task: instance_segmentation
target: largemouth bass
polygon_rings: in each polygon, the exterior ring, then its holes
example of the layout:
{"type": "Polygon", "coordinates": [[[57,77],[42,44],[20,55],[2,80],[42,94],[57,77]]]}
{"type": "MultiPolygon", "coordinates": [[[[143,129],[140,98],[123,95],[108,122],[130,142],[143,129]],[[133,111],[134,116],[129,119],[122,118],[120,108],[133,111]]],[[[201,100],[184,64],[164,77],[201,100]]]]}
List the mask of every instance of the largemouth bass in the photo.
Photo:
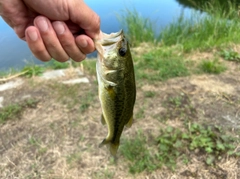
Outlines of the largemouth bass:
{"type": "Polygon", "coordinates": [[[133,120],[133,112],[136,95],[136,91],[134,71],[133,63],[128,42],[124,35],[122,29],[120,32],[108,34],[102,33],[101,38],[95,41],[95,46],[98,52],[98,57],[96,65],[98,84],[99,97],[102,109],[102,113],[101,120],[102,124],[107,124],[108,129],[108,133],[107,137],[103,140],[100,146],[107,144],[109,147],[110,153],[115,156],[119,147],[120,139],[124,126],[131,127],[133,120]]]}

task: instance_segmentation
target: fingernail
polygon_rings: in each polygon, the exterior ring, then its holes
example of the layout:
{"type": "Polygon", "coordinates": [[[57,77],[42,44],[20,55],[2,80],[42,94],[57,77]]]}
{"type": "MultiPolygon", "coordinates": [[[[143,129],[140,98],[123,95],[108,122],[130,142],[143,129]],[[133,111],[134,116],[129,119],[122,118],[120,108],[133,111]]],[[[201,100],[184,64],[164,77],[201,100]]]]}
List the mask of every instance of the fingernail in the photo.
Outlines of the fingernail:
{"type": "Polygon", "coordinates": [[[62,34],[65,32],[65,28],[63,22],[55,22],[54,21],[53,26],[57,34],[61,35],[62,34]]]}
{"type": "Polygon", "coordinates": [[[43,17],[39,17],[37,21],[36,22],[37,25],[40,30],[40,31],[45,32],[48,30],[48,24],[45,18],[43,17]]]}
{"type": "Polygon", "coordinates": [[[38,37],[38,35],[36,31],[27,31],[27,33],[29,37],[32,41],[36,41],[38,37]]]}
{"type": "Polygon", "coordinates": [[[84,48],[87,47],[88,43],[84,38],[80,43],[80,46],[84,48]]]}

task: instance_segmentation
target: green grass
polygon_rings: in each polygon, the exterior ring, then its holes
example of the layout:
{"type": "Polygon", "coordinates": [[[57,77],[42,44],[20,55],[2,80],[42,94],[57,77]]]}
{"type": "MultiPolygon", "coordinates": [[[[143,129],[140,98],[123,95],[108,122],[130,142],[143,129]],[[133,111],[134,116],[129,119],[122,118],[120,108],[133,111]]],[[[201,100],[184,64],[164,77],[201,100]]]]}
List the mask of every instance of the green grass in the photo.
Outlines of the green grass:
{"type": "Polygon", "coordinates": [[[44,67],[40,65],[32,64],[28,64],[30,65],[26,65],[21,71],[22,72],[26,72],[21,76],[24,76],[29,77],[29,78],[34,76],[38,76],[42,75],[45,70],[45,67],[44,67]]]}
{"type": "Polygon", "coordinates": [[[71,85],[71,88],[67,85],[56,82],[50,85],[53,91],[56,91],[56,97],[58,101],[65,105],[69,109],[76,109],[77,111],[82,113],[88,109],[93,101],[94,100],[95,100],[97,95],[97,91],[96,87],[98,86],[91,87],[93,88],[84,94],[80,95],[79,91],[81,91],[83,87],[80,85],[79,87],[79,84],[71,85]]]}
{"type": "Polygon", "coordinates": [[[214,74],[219,74],[225,71],[226,69],[226,68],[221,62],[216,59],[212,60],[205,60],[201,61],[200,66],[199,64],[199,68],[205,73],[214,74]]]}
{"type": "Polygon", "coordinates": [[[183,57],[179,57],[175,55],[170,55],[173,53],[163,51],[159,49],[158,50],[154,50],[136,59],[135,68],[136,78],[139,79],[146,79],[152,81],[163,81],[171,78],[185,76],[189,75],[189,72],[183,59],[183,57]]]}
{"type": "Polygon", "coordinates": [[[46,62],[45,66],[52,69],[65,69],[69,67],[70,62],[69,61],[65,62],[59,62],[53,59],[51,61],[47,62],[46,62]]]}
{"type": "Polygon", "coordinates": [[[5,77],[13,75],[19,73],[19,69],[9,68],[8,70],[0,71],[0,77],[5,77]]]}
{"type": "Polygon", "coordinates": [[[4,77],[13,76],[15,75],[22,76],[30,78],[34,76],[41,76],[46,69],[46,66],[42,65],[38,65],[33,63],[34,62],[30,62],[26,64],[22,69],[17,69],[11,68],[7,71],[4,71],[0,72],[0,77],[4,77]]]}
{"type": "Polygon", "coordinates": [[[184,153],[186,142],[182,140],[182,132],[178,129],[176,129],[170,126],[169,125],[166,129],[162,130],[161,129],[161,134],[157,139],[157,144],[158,152],[156,155],[157,161],[158,159],[162,166],[163,165],[164,165],[173,170],[176,168],[177,159],[181,156],[184,158],[185,158],[184,153]]]}
{"type": "Polygon", "coordinates": [[[238,0],[227,1],[223,0],[215,1],[212,0],[212,1],[204,3],[199,3],[199,7],[204,13],[204,11],[211,15],[218,16],[224,18],[231,19],[235,19],[238,15],[239,6],[239,2],[236,1],[238,0]]]}
{"type": "Polygon", "coordinates": [[[143,134],[139,132],[134,139],[130,140],[124,140],[122,145],[120,147],[120,151],[125,158],[131,162],[131,163],[129,166],[129,172],[133,174],[135,173],[139,173],[145,170],[149,171],[153,171],[154,170],[158,167],[157,163],[153,163],[155,162],[150,150],[148,150],[146,143],[146,139],[143,134]]]}
{"type": "Polygon", "coordinates": [[[199,14],[195,14],[189,19],[182,17],[173,22],[163,30],[158,38],[165,45],[169,46],[177,44],[181,44],[185,52],[186,52],[198,49],[202,50],[207,51],[211,49],[232,43],[239,43],[240,41],[239,37],[240,33],[239,34],[240,23],[238,19],[234,19],[230,20],[226,18],[223,18],[219,16],[209,15],[204,16],[199,14]]]}
{"type": "Polygon", "coordinates": [[[79,108],[80,112],[84,112],[85,111],[89,108],[91,104],[94,99],[94,98],[97,93],[95,93],[92,91],[88,91],[83,97],[82,95],[80,107],[79,108]]]}
{"type": "Polygon", "coordinates": [[[14,119],[15,118],[21,113],[23,108],[22,107],[21,105],[17,104],[11,104],[13,105],[9,105],[5,107],[0,110],[1,111],[0,114],[0,123],[2,123],[10,119],[14,119]]]}
{"type": "Polygon", "coordinates": [[[86,60],[85,60],[81,62],[82,66],[83,66],[83,70],[86,71],[91,75],[96,75],[96,60],[90,59],[86,60]]]}
{"type": "Polygon", "coordinates": [[[144,119],[145,115],[145,112],[144,111],[146,110],[144,105],[136,111],[135,116],[136,119],[144,119]]]}
{"type": "Polygon", "coordinates": [[[72,153],[67,156],[66,159],[67,162],[70,166],[71,169],[73,166],[79,164],[77,163],[81,163],[83,156],[82,158],[82,154],[79,150],[79,152],[72,153]]]}
{"type": "MultiPolygon", "coordinates": [[[[181,53],[181,49],[173,47],[171,48],[165,46],[156,48],[147,53],[140,56],[134,56],[135,66],[134,64],[135,69],[135,73],[138,84],[141,84],[143,79],[153,82],[156,81],[165,81],[172,78],[188,76],[192,74],[200,74],[204,73],[209,74],[219,74],[227,70],[227,67],[216,57],[212,60],[200,60],[196,63],[185,59],[184,53],[181,53]]],[[[234,61],[237,61],[237,56],[234,52],[234,61]]]]}
{"type": "Polygon", "coordinates": [[[220,127],[214,126],[205,126],[200,124],[194,123],[193,124],[189,123],[185,128],[186,129],[182,131],[176,128],[170,127],[166,128],[165,130],[161,130],[161,134],[158,139],[158,143],[160,148],[158,155],[159,155],[161,161],[169,167],[175,167],[176,160],[178,157],[187,155],[187,150],[194,151],[198,151],[199,154],[205,154],[205,160],[206,164],[211,165],[217,160],[220,159],[223,155],[227,154],[231,155],[234,154],[239,155],[239,153],[235,153],[233,152],[235,148],[234,143],[235,139],[233,137],[226,135],[224,131],[220,127]],[[211,163],[210,161],[211,158],[211,163]]]}
{"type": "Polygon", "coordinates": [[[7,121],[8,120],[13,120],[19,118],[19,114],[20,116],[24,110],[24,109],[29,108],[35,108],[38,102],[38,100],[30,98],[20,103],[12,104],[5,106],[2,108],[0,108],[0,123],[3,123],[7,121]]]}
{"type": "Polygon", "coordinates": [[[213,165],[218,160],[222,159],[223,156],[227,155],[240,156],[240,152],[233,152],[236,147],[236,139],[229,135],[226,135],[224,130],[217,126],[205,126],[201,124],[193,123],[188,123],[181,129],[180,129],[169,126],[164,129],[160,129],[160,135],[156,137],[155,142],[148,141],[142,133],[138,133],[133,139],[124,140],[121,145],[120,150],[121,154],[129,161],[129,172],[134,174],[139,173],[145,170],[149,172],[165,166],[174,171],[176,168],[177,161],[182,161],[183,163],[187,163],[191,160],[190,153],[199,153],[196,155],[201,155],[205,161],[206,165],[213,165]]]}
{"type": "Polygon", "coordinates": [[[155,32],[154,23],[148,18],[141,16],[136,9],[131,10],[126,8],[121,15],[117,15],[118,19],[122,25],[123,29],[125,29],[125,33],[130,42],[131,46],[138,46],[140,43],[145,42],[154,42],[155,40],[155,32]]]}
{"type": "Polygon", "coordinates": [[[182,45],[184,52],[188,52],[196,49],[206,51],[232,43],[240,43],[240,30],[240,23],[237,10],[235,7],[234,3],[229,2],[228,9],[223,8],[221,4],[214,1],[211,2],[202,7],[202,11],[207,13],[192,12],[191,16],[186,18],[183,14],[171,23],[165,27],[161,30],[160,34],[155,31],[155,22],[146,17],[142,17],[135,9],[131,10],[127,9],[118,18],[126,30],[126,35],[129,39],[132,45],[134,46],[138,45],[142,42],[150,42],[152,43],[161,42],[161,44],[165,46],[182,45]]]}
{"type": "Polygon", "coordinates": [[[219,53],[221,57],[222,56],[225,60],[229,61],[240,62],[240,54],[237,52],[231,49],[227,50],[223,50],[219,53]]]}
{"type": "Polygon", "coordinates": [[[171,119],[175,119],[177,118],[178,120],[183,122],[188,121],[194,120],[196,117],[197,111],[193,105],[188,95],[184,93],[180,93],[179,95],[178,93],[174,95],[167,98],[167,99],[163,101],[163,105],[167,110],[161,117],[163,121],[166,120],[164,121],[171,119]]]}
{"type": "Polygon", "coordinates": [[[38,141],[39,140],[32,136],[29,136],[29,137],[28,141],[30,145],[35,146],[39,146],[40,142],[38,141]]]}
{"type": "Polygon", "coordinates": [[[114,179],[115,173],[116,172],[111,171],[107,168],[105,168],[103,169],[98,171],[94,173],[93,174],[92,179],[97,179],[101,178],[108,179],[114,179]]]}
{"type": "MultiPolygon", "coordinates": [[[[141,70],[136,71],[137,76],[141,79],[158,80],[166,80],[173,77],[181,76],[185,76],[189,74],[184,63],[183,56],[178,56],[177,53],[173,53],[167,48],[173,48],[177,46],[182,48],[175,49],[180,54],[195,50],[210,51],[215,48],[221,48],[233,43],[240,43],[240,22],[234,4],[229,2],[228,8],[222,8],[221,4],[214,1],[212,1],[201,8],[204,13],[192,13],[189,17],[185,17],[184,14],[162,29],[160,33],[155,30],[157,26],[156,22],[152,21],[150,18],[142,16],[136,9],[126,9],[120,14],[118,14],[118,18],[132,46],[137,46],[143,42],[148,42],[155,45],[161,44],[162,50],[156,50],[156,52],[152,52],[144,55],[142,59],[136,64],[136,68],[141,70]],[[144,69],[144,65],[146,65],[146,69],[144,69]]],[[[29,64],[27,64],[22,71],[26,71],[25,76],[31,77],[41,75],[45,69],[45,67],[29,64]]],[[[96,75],[95,68],[95,60],[85,60],[80,63],[74,63],[73,65],[81,66],[92,75],[96,75]]],[[[226,60],[232,60],[239,61],[239,55],[231,51],[224,51],[223,55],[226,60]]],[[[54,69],[60,69],[69,67],[69,63],[61,63],[56,61],[52,61],[47,65],[54,69]]]]}
{"type": "Polygon", "coordinates": [[[154,98],[156,94],[156,92],[154,91],[145,91],[144,94],[145,97],[148,98],[154,98]]]}
{"type": "Polygon", "coordinates": [[[42,65],[36,64],[35,63],[31,61],[27,61],[25,66],[21,69],[15,69],[11,68],[7,71],[4,71],[0,72],[0,77],[4,77],[9,76],[20,73],[24,73],[20,75],[23,76],[24,76],[29,78],[35,76],[41,76],[47,69],[51,69],[55,70],[60,69],[65,69],[70,67],[70,63],[73,67],[79,67],[80,63],[79,63],[72,61],[63,62],[59,62],[53,59],[51,61],[47,62],[42,65]]]}
{"type": "Polygon", "coordinates": [[[54,84],[53,82],[50,86],[54,92],[55,90],[56,92],[56,96],[57,100],[63,104],[68,105],[66,106],[70,109],[72,108],[77,104],[79,104],[80,100],[80,96],[78,96],[78,92],[80,89],[79,85],[72,85],[70,89],[68,85],[67,85],[56,82],[54,84]]]}
{"type": "Polygon", "coordinates": [[[144,171],[149,172],[166,167],[172,170],[176,169],[178,163],[182,164],[186,164],[192,160],[191,156],[201,156],[201,161],[205,162],[208,165],[213,165],[226,156],[239,157],[240,153],[239,151],[235,150],[239,143],[238,137],[234,137],[226,131],[228,130],[218,126],[201,124],[200,122],[192,122],[196,120],[196,110],[193,106],[190,98],[187,94],[179,93],[174,96],[170,96],[163,102],[163,106],[167,109],[166,113],[161,113],[161,122],[168,120],[176,119],[182,123],[181,127],[175,127],[168,125],[164,128],[159,128],[159,134],[148,138],[140,131],[136,134],[134,138],[126,139],[123,138],[120,148],[120,152],[129,163],[129,172],[134,174],[139,173],[144,171]]]}

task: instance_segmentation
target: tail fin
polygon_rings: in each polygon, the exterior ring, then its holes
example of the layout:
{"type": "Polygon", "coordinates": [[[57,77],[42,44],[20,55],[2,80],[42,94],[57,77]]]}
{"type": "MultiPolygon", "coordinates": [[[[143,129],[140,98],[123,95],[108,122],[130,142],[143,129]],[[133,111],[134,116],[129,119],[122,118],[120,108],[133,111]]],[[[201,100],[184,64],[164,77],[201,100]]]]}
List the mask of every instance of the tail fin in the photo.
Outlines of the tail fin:
{"type": "Polygon", "coordinates": [[[100,145],[98,146],[101,147],[104,145],[107,145],[109,149],[112,156],[116,156],[117,151],[119,147],[119,143],[112,143],[112,142],[105,139],[104,139],[100,145]]]}

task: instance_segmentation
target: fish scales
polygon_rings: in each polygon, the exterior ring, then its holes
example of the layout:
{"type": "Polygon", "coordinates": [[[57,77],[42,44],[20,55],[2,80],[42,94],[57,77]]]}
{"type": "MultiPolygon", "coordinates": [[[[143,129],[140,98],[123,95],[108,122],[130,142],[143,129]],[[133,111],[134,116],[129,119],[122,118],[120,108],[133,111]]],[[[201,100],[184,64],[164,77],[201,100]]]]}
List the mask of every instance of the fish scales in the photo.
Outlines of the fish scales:
{"type": "Polygon", "coordinates": [[[133,117],[133,110],[136,97],[136,91],[134,71],[133,63],[128,43],[126,39],[122,30],[116,33],[108,34],[102,33],[102,37],[95,41],[95,45],[98,52],[98,58],[96,66],[99,88],[99,97],[102,109],[102,115],[101,120],[103,124],[107,124],[108,129],[108,133],[107,137],[103,140],[100,146],[107,144],[109,147],[111,154],[115,156],[117,152],[119,145],[121,135],[125,125],[131,126],[133,117]]]}

